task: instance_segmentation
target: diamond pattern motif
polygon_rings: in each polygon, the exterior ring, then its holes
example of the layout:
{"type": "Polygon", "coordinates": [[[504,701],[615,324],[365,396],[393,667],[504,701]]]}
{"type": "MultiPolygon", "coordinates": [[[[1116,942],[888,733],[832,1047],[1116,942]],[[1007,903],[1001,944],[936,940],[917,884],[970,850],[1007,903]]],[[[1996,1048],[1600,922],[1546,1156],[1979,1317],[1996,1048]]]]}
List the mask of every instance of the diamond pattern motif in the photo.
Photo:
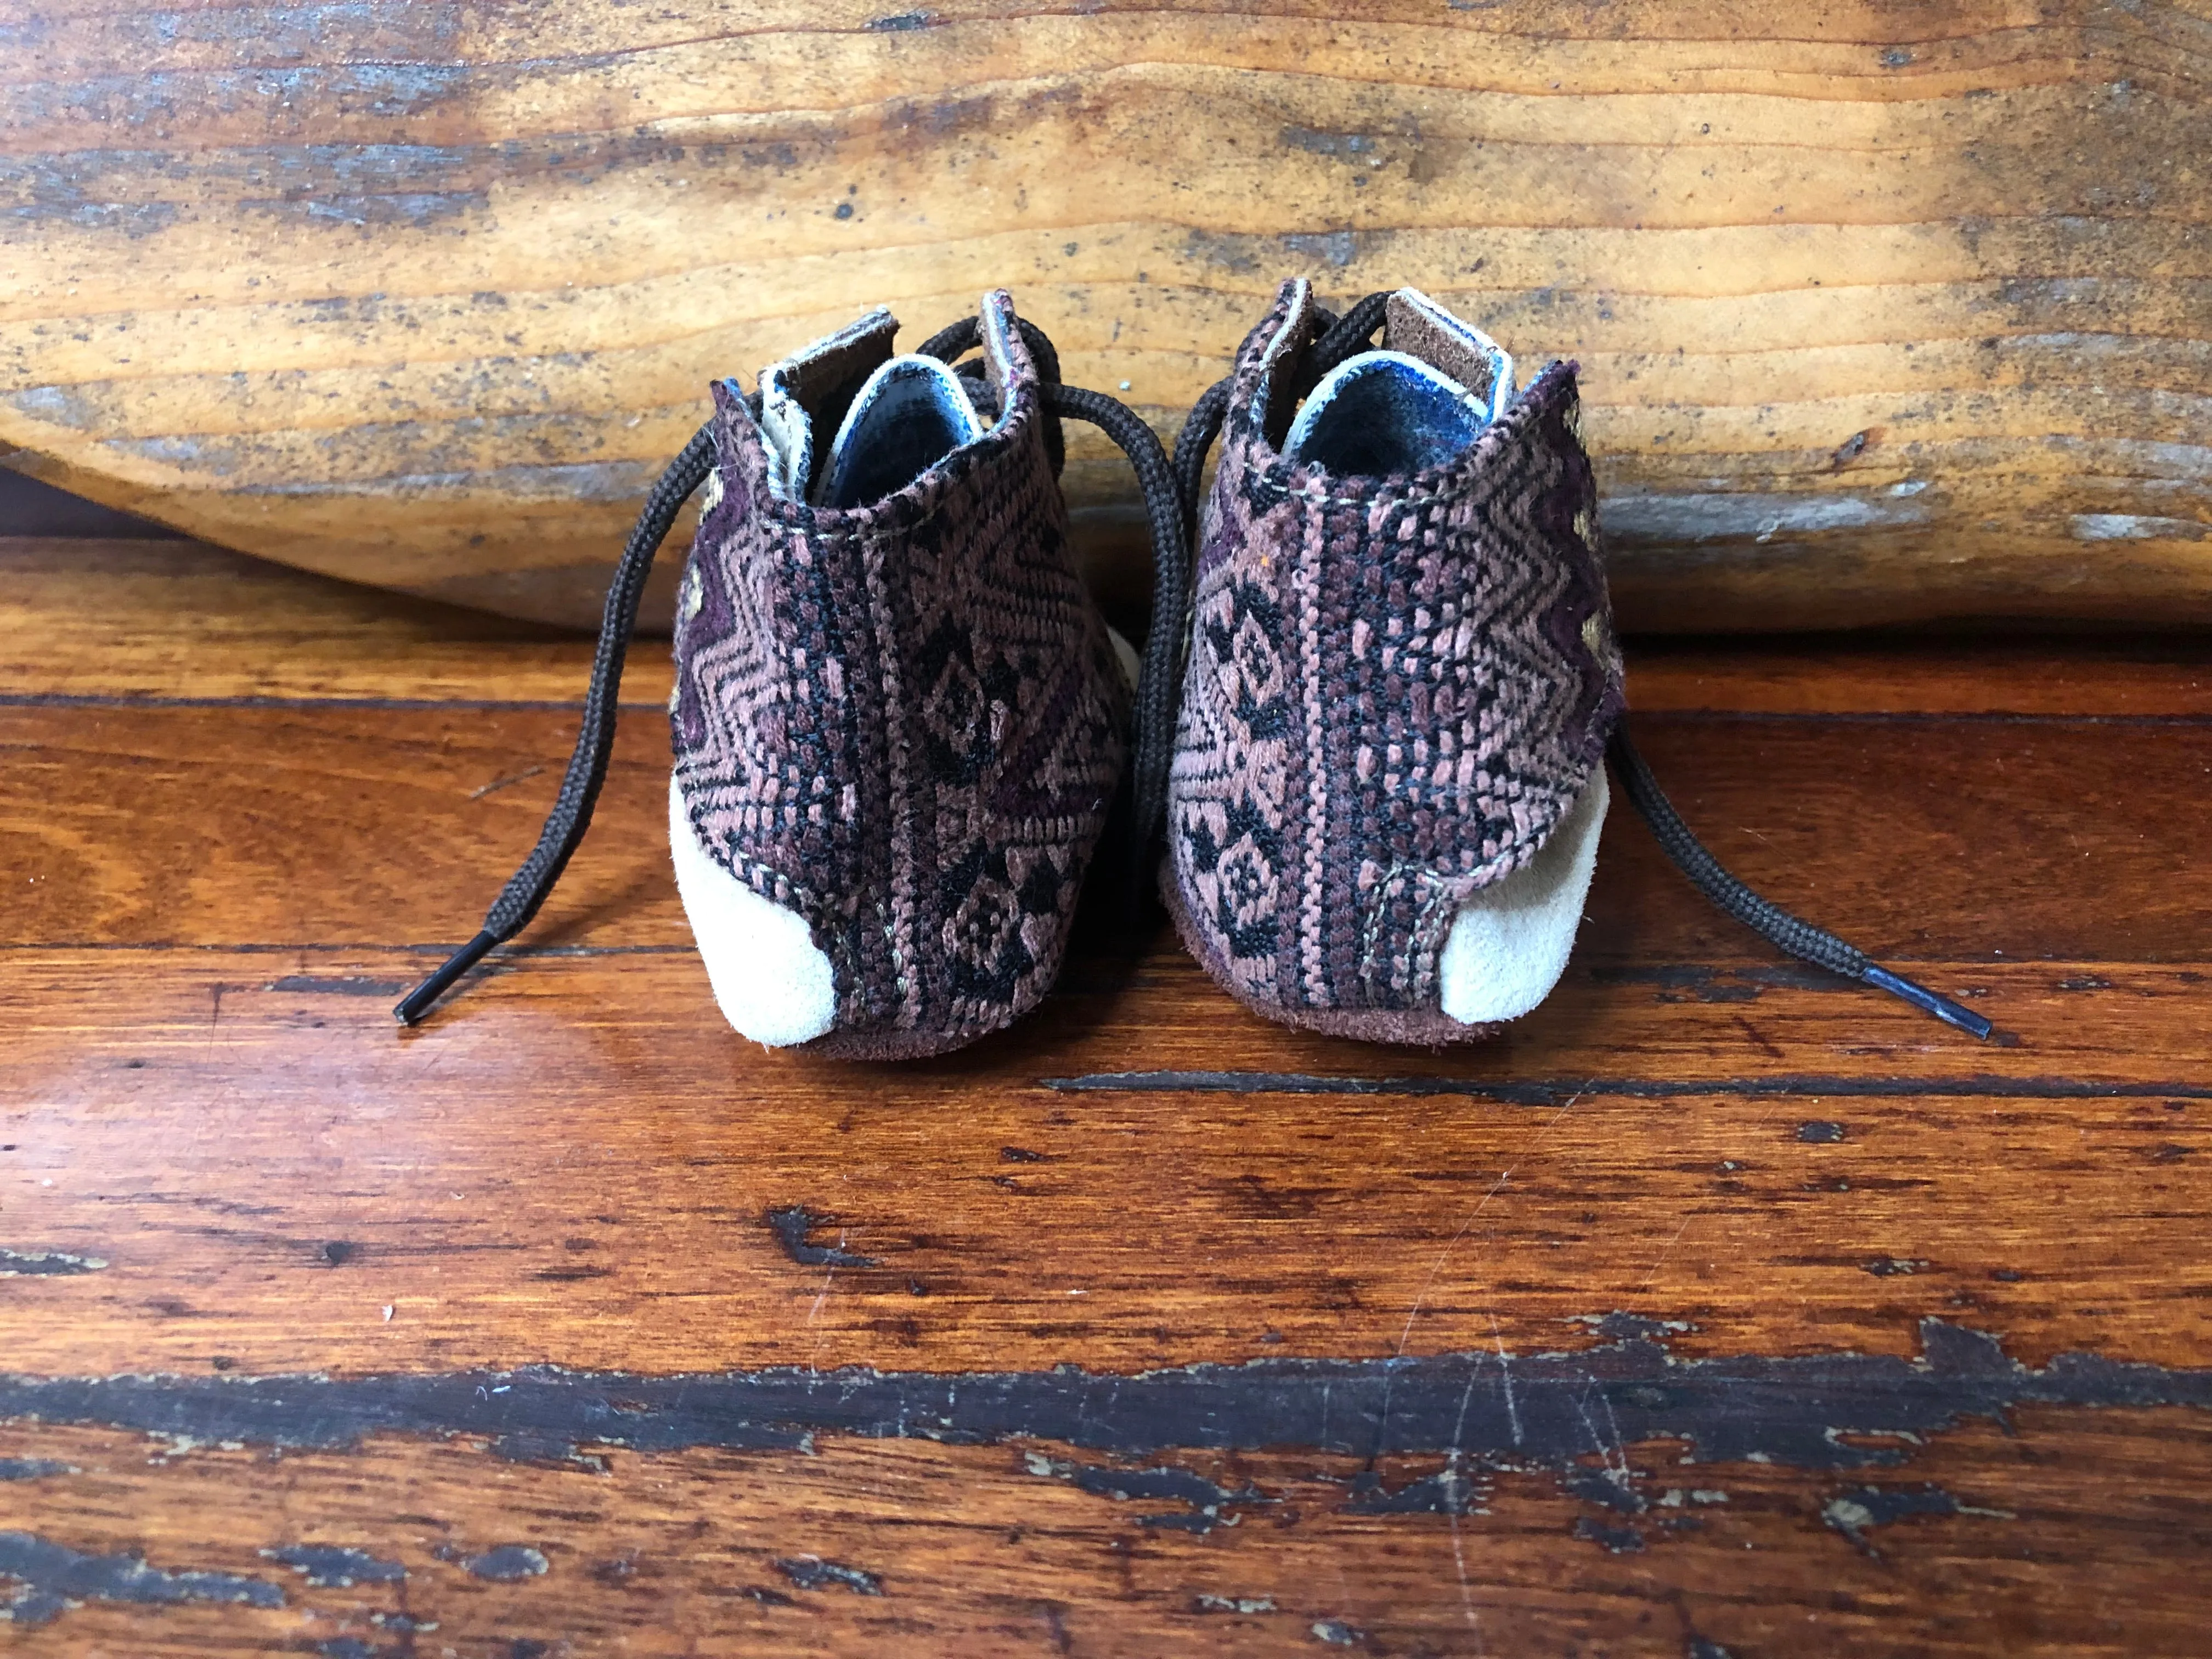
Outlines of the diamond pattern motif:
{"type": "Polygon", "coordinates": [[[1193,645],[1170,790],[1170,871],[1187,937],[1212,972],[1249,1001],[1288,1009],[1431,1010],[1437,1005],[1437,957],[1461,901],[1527,863],[1580,794],[1621,707],[1620,668],[1593,532],[1595,488],[1577,434],[1574,369],[1554,364],[1466,454],[1432,472],[1382,479],[1340,478],[1282,461],[1265,427],[1270,371],[1287,374],[1313,332],[1304,284],[1291,284],[1240,352],[1216,480],[1203,516],[1193,645]]]}
{"type": "Polygon", "coordinates": [[[832,964],[839,1002],[835,1042],[885,1038],[898,1053],[952,1046],[1009,1023],[1040,999],[1055,975],[1074,902],[1122,767],[1128,696],[1103,624],[1072,564],[1064,506],[1044,452],[1036,374],[1002,293],[986,300],[985,336],[1004,381],[1006,414],[988,434],[884,501],[849,512],[809,509],[769,493],[767,447],[744,403],[717,386],[720,496],[702,517],[679,617],[672,722],[679,787],[702,845],[754,890],[799,913],[832,964]]]}

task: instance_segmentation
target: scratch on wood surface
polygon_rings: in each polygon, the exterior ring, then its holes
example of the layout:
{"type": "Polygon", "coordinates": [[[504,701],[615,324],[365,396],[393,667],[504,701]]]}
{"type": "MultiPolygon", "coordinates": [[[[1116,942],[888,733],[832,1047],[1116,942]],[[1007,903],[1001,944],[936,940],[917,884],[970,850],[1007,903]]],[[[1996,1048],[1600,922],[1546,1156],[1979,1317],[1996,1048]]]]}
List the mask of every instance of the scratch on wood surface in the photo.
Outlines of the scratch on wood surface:
{"type": "Polygon", "coordinates": [[[530,767],[521,771],[496,778],[470,792],[469,799],[478,799],[543,774],[546,769],[542,764],[530,767]]]}
{"type": "Polygon", "coordinates": [[[1501,1392],[1514,1444],[1517,1446],[1522,1443],[1522,1431],[1514,1399],[1510,1372],[1510,1359],[1503,1340],[1502,1328],[1493,1313],[1490,1317],[1499,1363],[1501,1392]]]}

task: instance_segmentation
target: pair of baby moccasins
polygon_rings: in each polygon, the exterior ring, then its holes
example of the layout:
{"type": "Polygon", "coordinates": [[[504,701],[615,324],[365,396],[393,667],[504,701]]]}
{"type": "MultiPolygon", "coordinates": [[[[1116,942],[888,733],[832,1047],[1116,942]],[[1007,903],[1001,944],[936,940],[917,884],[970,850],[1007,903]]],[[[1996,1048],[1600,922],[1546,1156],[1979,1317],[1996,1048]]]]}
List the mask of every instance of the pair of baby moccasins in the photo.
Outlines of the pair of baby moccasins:
{"type": "Polygon", "coordinates": [[[884,310],[764,369],[754,394],[716,382],[714,415],[656,485],[611,586],[578,745],[545,833],[469,944],[398,1007],[407,1024],[537,911],[585,830],[607,766],[621,667],[653,554],[684,502],[703,485],[701,525],[678,593],[669,826],[678,884],[718,1002],[734,1028],[758,1042],[866,1060],[955,1049],[1021,1017],[1053,984],[1086,874],[1158,881],[1182,939],[1217,982],[1251,1009],[1286,1024],[1339,1035],[1431,1044],[1478,1038],[1537,1006],[1569,961],[1609,799],[1604,761],[1688,876],[1724,908],[1797,956],[1892,991],[1982,1036],[1988,1023],[1752,895],[1717,865],[1670,810],[1622,731],[1623,695],[1572,363],[1553,363],[1522,388],[1504,350],[1413,289],[1369,296],[1338,319],[1291,280],[1186,423],[1171,461],[1144,422],[1111,398],[1061,384],[1053,346],[1003,293],[906,356],[884,310]],[[1108,627],[1076,570],[1059,483],[1065,417],[1095,422],[1127,453],[1143,486],[1155,554],[1153,609],[1142,657],[1108,627]]]}

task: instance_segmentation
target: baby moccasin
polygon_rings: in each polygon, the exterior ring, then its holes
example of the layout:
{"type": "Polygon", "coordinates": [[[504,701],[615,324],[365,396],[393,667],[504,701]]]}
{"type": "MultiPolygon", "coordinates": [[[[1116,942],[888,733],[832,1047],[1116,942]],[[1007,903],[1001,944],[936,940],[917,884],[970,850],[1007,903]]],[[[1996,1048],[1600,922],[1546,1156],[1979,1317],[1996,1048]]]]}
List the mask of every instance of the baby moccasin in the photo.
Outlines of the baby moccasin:
{"type": "Polygon", "coordinates": [[[1329,323],[1304,281],[1292,281],[1243,346],[1225,392],[1220,462],[1202,519],[1192,640],[1170,787],[1165,896],[1188,945],[1218,981],[1255,1010],[1294,1026],[1398,1042],[1440,1042],[1476,1037],[1537,1006],[1562,972],[1580,918],[1607,802],[1601,760],[1623,695],[1601,570],[1588,538],[1595,488],[1577,440],[1573,372],[1555,367],[1517,400],[1505,354],[1408,289],[1389,297],[1384,349],[1328,362],[1316,349],[1329,323]]]}
{"type": "Polygon", "coordinates": [[[1097,421],[1133,456],[1167,536],[1160,574],[1178,591],[1183,580],[1180,514],[1166,456],[1139,419],[1109,398],[1060,386],[1050,343],[995,291],[979,312],[905,356],[894,354],[895,319],[881,309],[763,371],[756,396],[717,382],[713,417],[656,488],[611,590],[582,736],[546,835],[470,944],[398,1010],[410,1022],[477,957],[527,923],[582,834],[604,774],[622,658],[653,551],[687,496],[704,483],[700,526],[678,592],[669,824],[678,884],[718,1004],[733,1028],[757,1042],[857,1059],[896,1059],[945,1052],[1005,1026],[1034,1006],[1050,987],[1127,757],[1134,671],[1077,575],[1058,479],[1062,414],[1097,421]]]}
{"type": "Polygon", "coordinates": [[[1295,1027],[1378,1040],[1433,1044],[1478,1039],[1539,1006],[1563,975],[1581,921],[1609,799],[1604,759],[1683,869],[1723,907],[1800,956],[1891,990],[1981,1035],[1981,1018],[1874,965],[1853,948],[1760,900],[1723,872],[1674,814],[1621,730],[1624,684],[1599,549],[1594,474],[1578,433],[1576,368],[1554,362],[1521,390],[1505,351],[1414,289],[1370,295],[1338,320],[1296,279],[1240,347],[1232,374],[1200,401],[1176,455],[1187,506],[1199,503],[1205,457],[1218,434],[1220,463],[1200,516],[1194,615],[1168,789],[1163,891],[1185,943],[1217,981],[1254,1011],[1295,1027]]]}

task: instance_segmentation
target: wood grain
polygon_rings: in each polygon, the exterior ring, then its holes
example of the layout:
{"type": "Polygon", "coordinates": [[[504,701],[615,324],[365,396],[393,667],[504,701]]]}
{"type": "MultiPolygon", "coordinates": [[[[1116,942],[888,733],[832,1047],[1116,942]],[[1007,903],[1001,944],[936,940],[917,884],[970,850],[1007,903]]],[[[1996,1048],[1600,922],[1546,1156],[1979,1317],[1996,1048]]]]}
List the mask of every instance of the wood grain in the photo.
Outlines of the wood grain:
{"type": "Polygon", "coordinates": [[[1843,1651],[1869,1655],[2186,1655],[2198,1650],[2209,1534],[2202,1494],[2212,1462],[2203,1413],[2133,1409],[2063,1416],[2029,1409],[2010,1428],[1972,1424],[1919,1455],[1912,1471],[1836,1475],[1749,1462],[1680,1466],[1679,1446],[1629,1445],[1619,1455],[1653,1506],[1639,1517],[1565,1492],[1548,1472],[1483,1471],[1464,1514],[1362,1512],[1362,1480],[1395,1493],[1436,1475],[1449,1460],[1259,1453],[1182,1455],[1175,1471],[1253,1496],[1205,1533],[1156,1522],[1191,1514],[1181,1501],[1114,1498],[1054,1471],[1137,1472],[1062,1445],[975,1447],[826,1440],[811,1452],[610,1453],[603,1469],[498,1460],[474,1443],[375,1440],[346,1451],[164,1447],[112,1431],[41,1429],[0,1444],[68,1468],[10,1491],[15,1524],[91,1555],[139,1549],[156,1571],[217,1572],[284,1597],[282,1607],[87,1601],[42,1626],[0,1636],[0,1651],[172,1655],[327,1653],[854,1655],[857,1653],[1161,1655],[1604,1653],[1626,1659],[1843,1651]],[[1849,1540],[1826,1515],[1872,1491],[1926,1506],[1849,1540]],[[324,1583],[269,1555],[306,1545],[388,1577],[324,1583]],[[546,1571],[505,1581],[481,1578],[465,1565],[500,1547],[535,1550],[546,1571]],[[1614,1555],[1597,1538],[1634,1534],[1641,1547],[1614,1555]],[[796,1583],[825,1564],[861,1577],[796,1583]]]}
{"type": "Polygon", "coordinates": [[[431,959],[319,952],[9,953],[4,1248],[100,1261],[97,1272],[32,1274],[9,1286],[11,1365],[35,1370],[338,1371],[537,1363],[651,1372],[880,1364],[932,1371],[1148,1367],[1293,1355],[1387,1359],[1395,1353],[1580,1346],[1609,1311],[1692,1322],[1682,1352],[1913,1352],[1922,1316],[1992,1321],[2025,1360],[2077,1348],[2184,1365],[2206,1352],[2212,1266],[2175,1244],[2211,1220],[2202,967],[2127,974],[2058,963],[1976,977],[1981,1008],[2037,1034],[2018,1049],[1968,1052],[1849,992],[1759,984],[1758,975],[1575,985],[1508,1047],[1465,1061],[1275,1038],[1171,963],[1115,990],[1073,990],[1021,1030],[955,1062],[854,1073],[798,1057],[767,1058],[711,1023],[702,975],[688,955],[533,959],[477,988],[437,1027],[396,1036],[388,1006],[431,959]],[[2160,1016],[2191,1030],[2146,1066],[2124,1051],[2160,1016]],[[795,1209],[819,1217],[796,1254],[771,1217],[795,1209]],[[1992,1206],[1997,1170],[2036,1171],[1992,1206]]]}
{"type": "Polygon", "coordinates": [[[1002,1036],[922,1066],[848,1067],[751,1048],[716,1021],[665,874],[658,682],[641,678],[593,834],[540,922],[431,1023],[402,1033],[389,1003],[475,916],[533,834],[568,744],[587,641],[260,567],[208,549],[38,544],[0,552],[0,1650],[50,1654],[1179,1653],[1284,1652],[2187,1656],[2201,1646],[2208,1434],[2208,921],[2190,800],[2212,763],[2205,647],[2191,639],[1675,644],[1636,653],[1640,740],[1685,811],[1743,874],[1975,1002],[2003,1035],[1978,1046],[1894,1003],[1791,965],[1704,908],[1626,816],[1608,825],[1582,947],[1558,995],[1498,1042],[1437,1055],[1285,1032],[1229,1004],[1158,927],[1092,913],[1046,1007],[1002,1036]]]}
{"type": "MultiPolygon", "coordinates": [[[[1287,273],[1315,273],[1334,298],[1407,282],[1427,287],[1532,362],[1571,355],[1583,364],[1622,613],[1633,628],[1789,628],[1966,614],[2201,621],[2212,615],[2209,179],[2202,159],[2207,33],[2201,4],[1844,3],[1824,8],[1561,4],[1099,8],[1044,15],[978,0],[885,15],[871,5],[632,8],[586,0],[526,8],[459,0],[430,6],[1,7],[0,138],[11,281],[0,288],[0,439],[15,466],[223,543],[356,579],[538,617],[586,623],[647,483],[702,416],[708,380],[757,368],[879,301],[926,331],[1003,283],[1059,341],[1070,379],[1123,393],[1170,431],[1287,273]]],[[[1088,549],[1106,566],[1139,561],[1127,479],[1096,440],[1079,443],[1069,482],[1088,549]]]]}
{"type": "MultiPolygon", "coordinates": [[[[39,702],[0,708],[0,731],[17,754],[18,792],[0,800],[0,842],[24,878],[0,924],[0,938],[23,943],[298,944],[320,941],[408,945],[461,940],[536,838],[574,740],[569,709],[518,705],[108,705],[39,702]]],[[[1637,719],[1638,739],[1686,816],[1747,880],[1797,902],[1874,953],[1918,959],[2212,960],[2212,925],[2197,884],[2194,819],[2145,811],[2136,793],[2147,769],[2212,760],[2206,718],[2001,717],[1951,724],[1871,715],[1779,720],[1747,714],[1658,714],[1637,719]]],[[[648,706],[623,720],[595,831],[526,943],[677,945],[689,939],[666,870],[665,715],[648,706]]],[[[1768,961],[1768,948],[1723,918],[1680,881],[1627,810],[1607,823],[1589,945],[1592,957],[1638,963],[1768,961]]]]}
{"type": "MultiPolygon", "coordinates": [[[[579,703],[590,674],[592,642],[570,631],[411,600],[189,541],[77,539],[0,540],[0,694],[16,698],[184,701],[318,700],[470,702],[493,690],[499,702],[552,705],[579,703]]],[[[625,696],[639,704],[665,705],[673,672],[665,640],[632,651],[624,676],[625,696]]]]}
{"type": "MultiPolygon", "coordinates": [[[[198,543],[0,537],[0,683],[10,696],[202,700],[213,698],[483,702],[563,705],[580,701],[591,669],[592,641],[573,632],[390,596],[198,543]]],[[[2033,636],[1913,633],[1734,641],[1723,651],[1705,641],[1645,635],[1631,643],[1628,701],[1634,711],[2159,717],[2212,714],[2212,653],[2191,634],[2130,629],[2059,636],[2037,674],[2017,672],[2033,636]]],[[[664,704],[673,679],[665,642],[651,638],[629,653],[624,699],[639,708],[664,704]]]]}

